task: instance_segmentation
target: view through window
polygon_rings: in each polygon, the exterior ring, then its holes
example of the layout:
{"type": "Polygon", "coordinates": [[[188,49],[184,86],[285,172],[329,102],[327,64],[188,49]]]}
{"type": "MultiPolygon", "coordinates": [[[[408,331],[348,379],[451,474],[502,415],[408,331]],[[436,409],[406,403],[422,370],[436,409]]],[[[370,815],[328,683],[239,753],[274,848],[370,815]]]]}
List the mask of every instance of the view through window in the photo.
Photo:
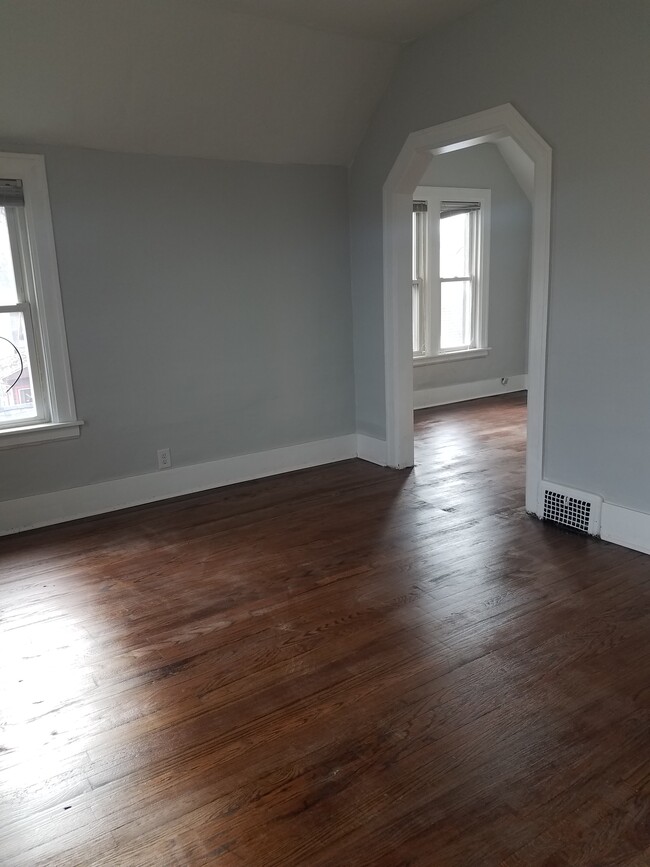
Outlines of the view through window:
{"type": "Polygon", "coordinates": [[[0,207],[0,425],[16,424],[38,418],[35,383],[37,376],[33,347],[33,332],[30,306],[26,299],[24,289],[27,276],[23,270],[20,252],[21,244],[19,225],[20,215],[12,207],[0,207]]]}
{"type": "Polygon", "coordinates": [[[413,354],[415,358],[427,358],[480,349],[486,345],[485,324],[485,301],[487,278],[482,252],[485,241],[485,225],[489,215],[489,191],[466,191],[468,198],[443,198],[447,192],[464,192],[457,190],[449,191],[438,188],[418,188],[426,197],[413,202],[412,296],[413,324],[413,354]],[[480,197],[474,198],[471,193],[482,193],[480,197]]]}

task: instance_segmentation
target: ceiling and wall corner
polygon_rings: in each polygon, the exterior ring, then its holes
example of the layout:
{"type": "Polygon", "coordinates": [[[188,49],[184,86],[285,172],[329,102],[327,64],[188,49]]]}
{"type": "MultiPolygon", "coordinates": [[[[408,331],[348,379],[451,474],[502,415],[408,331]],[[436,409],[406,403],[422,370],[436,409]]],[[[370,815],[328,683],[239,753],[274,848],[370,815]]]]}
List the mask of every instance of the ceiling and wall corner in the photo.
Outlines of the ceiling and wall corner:
{"type": "Polygon", "coordinates": [[[334,0],[77,0],[1,0],[0,29],[12,38],[4,39],[0,61],[0,115],[4,140],[78,146],[114,151],[274,163],[349,165],[397,62],[402,42],[413,39],[451,15],[460,15],[484,0],[334,0]]]}
{"type": "Polygon", "coordinates": [[[412,41],[453,19],[472,11],[487,0],[400,0],[203,0],[225,9],[282,20],[329,32],[398,44],[412,41]]]}
{"type": "Polygon", "coordinates": [[[98,512],[111,507],[95,490],[129,479],[127,500],[143,502],[162,494],[154,462],[158,448],[171,448],[182,494],[206,479],[206,463],[215,469],[210,484],[229,478],[233,455],[260,454],[263,466],[279,469],[341,456],[337,442],[376,460],[373,444],[356,438],[347,168],[394,69],[402,44],[445,15],[462,12],[480,0],[307,0],[298,4],[280,0],[238,4],[215,0],[0,0],[0,142],[2,150],[45,154],[75,396],[84,427],[82,437],[32,448],[0,450],[0,518],[16,514],[16,502],[30,502],[25,526],[40,522],[33,500],[55,502],[53,521],[66,518],[61,491],[68,489],[98,512]]]}

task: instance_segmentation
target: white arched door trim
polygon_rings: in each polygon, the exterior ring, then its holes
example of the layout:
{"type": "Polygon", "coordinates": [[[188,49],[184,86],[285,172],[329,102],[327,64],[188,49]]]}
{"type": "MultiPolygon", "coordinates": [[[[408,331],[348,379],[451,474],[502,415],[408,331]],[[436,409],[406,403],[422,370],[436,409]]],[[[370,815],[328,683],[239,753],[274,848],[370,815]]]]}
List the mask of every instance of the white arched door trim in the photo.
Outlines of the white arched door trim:
{"type": "Polygon", "coordinates": [[[551,148],[511,104],[501,106],[410,134],[388,176],[383,190],[385,366],[387,464],[393,467],[408,467],[414,464],[413,435],[413,372],[411,322],[411,221],[413,192],[434,155],[512,137],[531,159],[535,168],[533,200],[530,299],[528,382],[528,425],[526,471],[526,507],[529,512],[539,513],[538,498],[542,472],[548,295],[551,200],[551,148]]]}

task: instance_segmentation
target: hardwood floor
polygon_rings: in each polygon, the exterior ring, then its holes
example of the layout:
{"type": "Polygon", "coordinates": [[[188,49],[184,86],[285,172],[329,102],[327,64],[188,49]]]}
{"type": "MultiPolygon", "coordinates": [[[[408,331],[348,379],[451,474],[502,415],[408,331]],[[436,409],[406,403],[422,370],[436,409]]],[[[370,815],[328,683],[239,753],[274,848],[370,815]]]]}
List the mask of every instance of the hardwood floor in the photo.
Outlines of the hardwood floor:
{"type": "Polygon", "coordinates": [[[650,557],[560,531],[528,517],[523,509],[524,405],[519,395],[417,413],[417,468],[401,473],[354,460],[0,541],[1,602],[0,861],[3,865],[260,865],[487,867],[650,865],[650,557]]]}

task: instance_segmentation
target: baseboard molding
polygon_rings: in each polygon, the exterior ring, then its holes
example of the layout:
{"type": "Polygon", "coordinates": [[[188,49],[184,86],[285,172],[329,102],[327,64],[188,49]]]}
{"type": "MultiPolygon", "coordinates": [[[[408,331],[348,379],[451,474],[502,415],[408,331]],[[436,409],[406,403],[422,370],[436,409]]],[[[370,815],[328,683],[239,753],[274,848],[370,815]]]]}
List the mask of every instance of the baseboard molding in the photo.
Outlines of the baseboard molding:
{"type": "Polygon", "coordinates": [[[604,502],[602,508],[600,534],[602,539],[650,555],[650,514],[629,509],[619,506],[604,502]]]}
{"type": "Polygon", "coordinates": [[[381,440],[364,434],[357,434],[357,456],[362,459],[380,466],[387,466],[387,445],[385,440],[381,440]]]}
{"type": "MultiPolygon", "coordinates": [[[[157,472],[102,482],[98,484],[42,494],[0,503],[0,536],[109,512],[241,482],[358,457],[381,466],[386,466],[386,442],[363,434],[343,436],[157,472]]],[[[600,533],[602,539],[650,555],[650,514],[603,502],[600,533]]],[[[526,386],[521,385],[508,389],[515,392],[526,386]]],[[[463,396],[455,400],[467,400],[473,397],[463,396]]],[[[511,377],[508,386],[512,385],[515,377],[511,377]]]]}
{"type": "Polygon", "coordinates": [[[514,375],[508,377],[508,383],[503,386],[500,379],[494,379],[426,389],[415,390],[413,395],[414,409],[422,409],[486,397],[525,390],[527,386],[527,375],[514,375]]]}
{"type": "Polygon", "coordinates": [[[0,536],[21,531],[96,515],[223,486],[282,473],[331,463],[356,457],[358,452],[356,434],[342,436],[245,455],[102,482],[97,484],[37,495],[15,500],[0,502],[0,536]]]}

